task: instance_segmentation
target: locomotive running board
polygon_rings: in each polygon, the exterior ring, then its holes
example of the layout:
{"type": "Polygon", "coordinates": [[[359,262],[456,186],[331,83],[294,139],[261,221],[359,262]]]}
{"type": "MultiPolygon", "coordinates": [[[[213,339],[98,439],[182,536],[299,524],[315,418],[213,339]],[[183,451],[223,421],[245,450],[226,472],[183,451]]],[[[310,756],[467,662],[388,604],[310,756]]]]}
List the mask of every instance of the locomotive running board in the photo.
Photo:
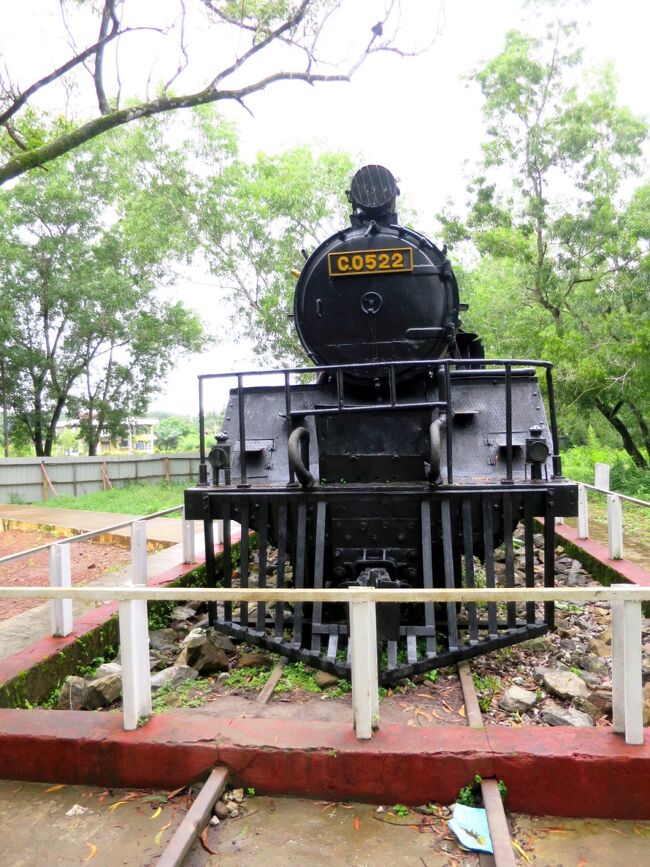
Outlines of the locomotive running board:
{"type": "MultiPolygon", "coordinates": [[[[554,514],[571,514],[569,485],[543,484],[532,489],[528,486],[481,489],[418,489],[398,494],[410,497],[419,516],[423,587],[475,587],[554,586],[554,514]],[[504,533],[503,543],[494,551],[493,530],[497,524],[517,529],[504,533]],[[545,517],[541,547],[536,545],[534,517],[545,517]],[[478,537],[485,551],[481,564],[475,555],[478,537]],[[432,526],[438,534],[432,539],[432,526]]],[[[199,497],[204,517],[207,586],[294,588],[331,586],[325,561],[329,513],[341,497],[360,496],[359,490],[295,489],[246,490],[224,487],[186,491],[196,517],[199,497]],[[218,572],[214,552],[213,520],[223,520],[223,558],[218,572]],[[233,542],[233,522],[240,526],[240,542],[233,542]],[[277,547],[268,545],[271,534],[277,547]],[[287,540],[296,540],[290,551],[287,540]]],[[[384,685],[545,634],[554,624],[554,603],[491,603],[443,604],[428,603],[403,606],[398,640],[377,636],[380,649],[380,682],[384,685]]],[[[347,605],[240,603],[209,604],[209,623],[219,631],[348,680],[350,676],[347,605]]]]}

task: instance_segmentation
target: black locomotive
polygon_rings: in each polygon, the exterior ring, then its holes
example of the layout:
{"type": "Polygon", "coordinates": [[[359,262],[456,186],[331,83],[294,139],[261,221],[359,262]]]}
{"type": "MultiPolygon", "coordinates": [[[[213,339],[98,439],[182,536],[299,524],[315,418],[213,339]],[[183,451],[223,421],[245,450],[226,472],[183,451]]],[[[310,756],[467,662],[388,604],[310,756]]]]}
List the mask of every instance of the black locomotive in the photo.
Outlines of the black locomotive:
{"type": "MultiPolygon", "coordinates": [[[[352,207],[351,224],[326,240],[307,259],[295,287],[294,326],[315,367],[265,372],[269,385],[249,384],[260,373],[235,373],[222,432],[208,454],[202,421],[205,382],[219,375],[199,376],[201,435],[199,484],[185,493],[186,516],[204,522],[209,586],[345,587],[369,585],[404,589],[419,587],[554,585],[554,516],[577,514],[577,488],[562,479],[550,363],[484,358],[480,339],[461,329],[458,285],[446,254],[421,234],[398,224],[395,206],[399,191],[391,172],[380,166],[365,166],[354,175],[348,195],[352,207]],[[224,554],[218,570],[214,555],[214,520],[223,520],[224,554]],[[533,539],[536,518],[544,517],[544,556],[536,552],[533,539]],[[232,523],[240,524],[240,552],[233,558],[232,523]],[[256,562],[251,570],[251,530],[255,530],[256,562]],[[545,411],[540,380],[544,381],[550,414],[545,411]]],[[[553,625],[553,604],[490,603],[485,607],[409,603],[377,606],[381,682],[386,683],[541,634],[553,625]]],[[[347,605],[247,605],[210,606],[210,621],[220,630],[342,676],[349,675],[347,605]]]]}

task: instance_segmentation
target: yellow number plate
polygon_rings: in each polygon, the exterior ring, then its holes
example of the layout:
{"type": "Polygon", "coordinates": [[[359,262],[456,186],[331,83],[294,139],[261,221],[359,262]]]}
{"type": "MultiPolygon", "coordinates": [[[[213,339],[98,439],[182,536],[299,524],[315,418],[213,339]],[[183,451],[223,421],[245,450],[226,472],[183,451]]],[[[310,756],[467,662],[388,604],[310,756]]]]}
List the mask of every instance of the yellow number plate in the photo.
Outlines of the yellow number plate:
{"type": "Polygon", "coordinates": [[[405,272],[413,271],[413,251],[411,247],[401,248],[380,249],[359,251],[333,252],[328,254],[328,271],[330,277],[405,272]]]}

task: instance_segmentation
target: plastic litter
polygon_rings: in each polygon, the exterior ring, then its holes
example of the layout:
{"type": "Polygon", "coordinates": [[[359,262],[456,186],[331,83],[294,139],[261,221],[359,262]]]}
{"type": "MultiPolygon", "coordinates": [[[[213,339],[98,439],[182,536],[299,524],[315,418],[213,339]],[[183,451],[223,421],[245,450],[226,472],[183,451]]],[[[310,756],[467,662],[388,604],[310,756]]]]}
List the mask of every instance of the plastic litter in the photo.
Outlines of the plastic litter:
{"type": "Polygon", "coordinates": [[[453,817],[448,821],[448,826],[463,847],[472,851],[493,854],[493,848],[488,825],[487,815],[485,809],[465,806],[456,802],[452,807],[453,817]]]}

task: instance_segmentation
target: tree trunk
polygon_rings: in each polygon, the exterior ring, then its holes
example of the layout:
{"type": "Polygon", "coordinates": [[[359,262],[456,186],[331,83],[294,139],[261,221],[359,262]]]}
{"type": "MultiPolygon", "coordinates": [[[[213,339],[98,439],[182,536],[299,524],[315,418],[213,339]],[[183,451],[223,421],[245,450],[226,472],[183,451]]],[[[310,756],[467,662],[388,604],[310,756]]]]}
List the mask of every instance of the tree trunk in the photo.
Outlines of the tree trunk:
{"type": "Polygon", "coordinates": [[[636,420],[644,440],[644,446],[649,456],[650,456],[650,428],[643,414],[637,405],[628,400],[628,404],[636,420]]]}
{"type": "Polygon", "coordinates": [[[597,398],[594,403],[596,407],[606,419],[615,429],[620,436],[624,447],[627,452],[636,466],[643,469],[650,469],[649,465],[636,445],[628,428],[623,421],[619,418],[617,414],[621,407],[622,401],[612,408],[607,406],[597,398]]]}

